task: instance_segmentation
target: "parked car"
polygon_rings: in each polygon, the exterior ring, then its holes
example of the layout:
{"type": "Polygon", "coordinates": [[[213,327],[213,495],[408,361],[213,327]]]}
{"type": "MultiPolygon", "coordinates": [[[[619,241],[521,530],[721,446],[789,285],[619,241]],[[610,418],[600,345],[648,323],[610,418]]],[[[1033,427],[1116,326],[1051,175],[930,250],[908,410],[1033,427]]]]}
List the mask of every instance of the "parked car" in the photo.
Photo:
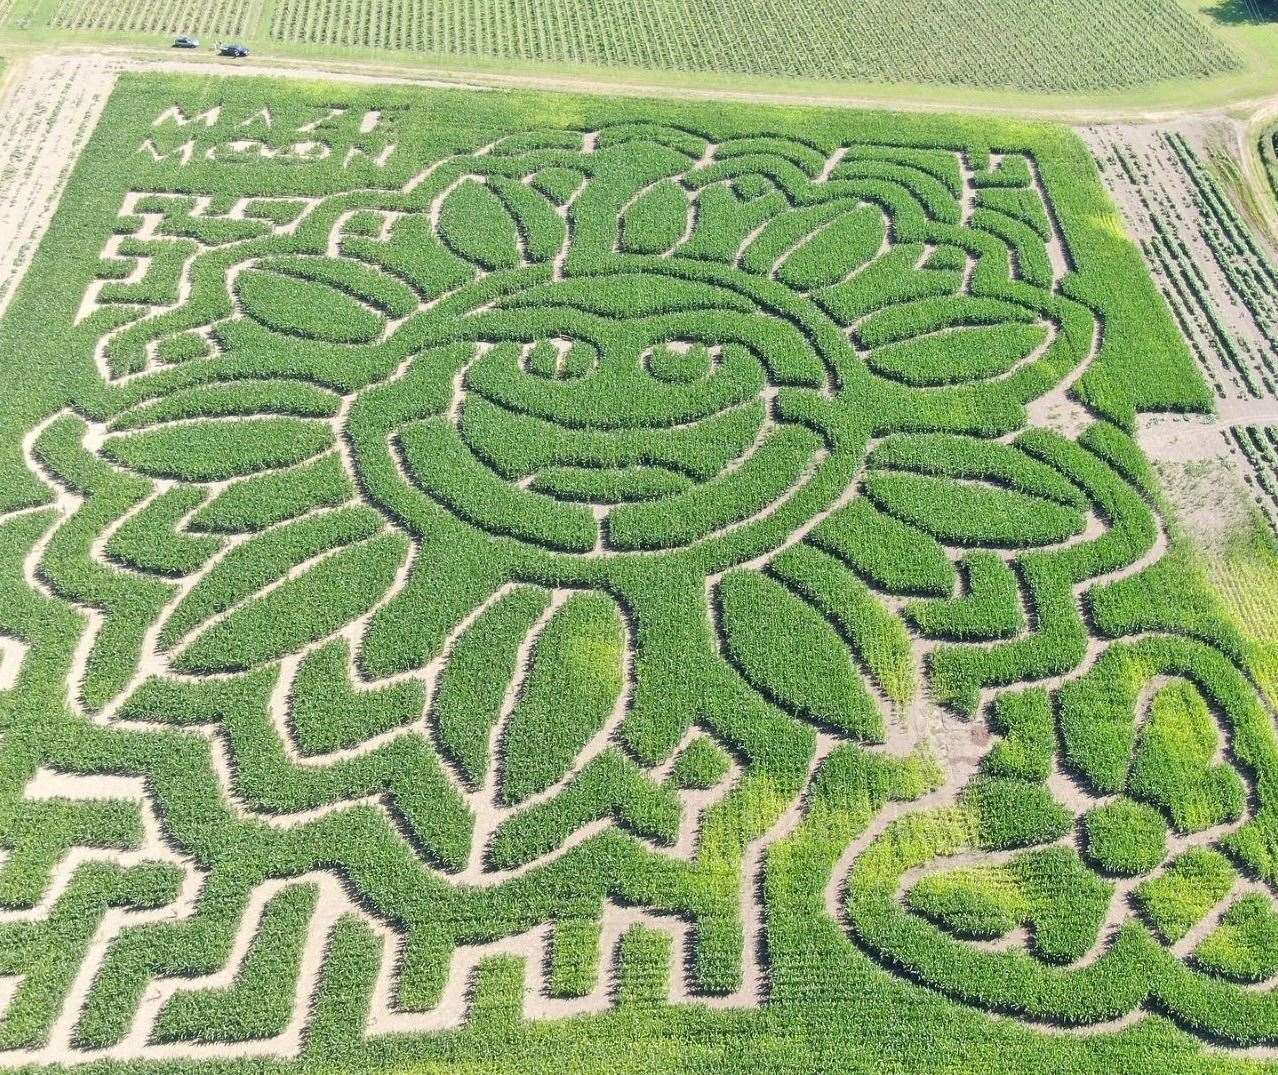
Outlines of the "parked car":
{"type": "Polygon", "coordinates": [[[221,44],[218,49],[218,54],[222,56],[236,58],[244,58],[249,55],[249,51],[245,46],[238,44],[221,44]]]}
{"type": "Polygon", "coordinates": [[[196,38],[184,35],[174,38],[173,47],[183,49],[194,49],[199,47],[199,42],[196,38]]]}

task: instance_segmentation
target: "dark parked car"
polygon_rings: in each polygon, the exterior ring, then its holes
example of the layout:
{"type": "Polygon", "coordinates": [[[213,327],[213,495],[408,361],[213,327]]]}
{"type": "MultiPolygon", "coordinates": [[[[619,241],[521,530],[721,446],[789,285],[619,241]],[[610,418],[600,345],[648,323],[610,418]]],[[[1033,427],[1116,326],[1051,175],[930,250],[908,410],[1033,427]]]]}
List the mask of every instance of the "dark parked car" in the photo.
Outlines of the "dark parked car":
{"type": "Polygon", "coordinates": [[[199,47],[199,41],[193,37],[184,35],[176,37],[173,43],[173,47],[184,49],[194,49],[199,47]]]}
{"type": "Polygon", "coordinates": [[[218,54],[222,56],[236,58],[244,58],[249,55],[249,51],[245,46],[238,44],[223,44],[219,46],[218,54]]]}

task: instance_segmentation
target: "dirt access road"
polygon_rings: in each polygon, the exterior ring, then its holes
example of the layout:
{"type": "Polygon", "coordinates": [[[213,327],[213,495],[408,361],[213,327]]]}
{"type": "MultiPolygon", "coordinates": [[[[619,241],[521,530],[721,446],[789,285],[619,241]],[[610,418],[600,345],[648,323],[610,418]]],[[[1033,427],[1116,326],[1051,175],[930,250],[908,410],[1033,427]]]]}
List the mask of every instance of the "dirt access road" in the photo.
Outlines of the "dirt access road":
{"type": "MultiPolygon", "coordinates": [[[[419,72],[391,65],[318,64],[272,59],[271,64],[233,62],[206,55],[176,57],[168,49],[73,49],[14,55],[0,82],[0,313],[16,287],[44,231],[70,171],[99,116],[117,74],[127,70],[270,76],[476,89],[516,88],[809,106],[850,107],[1017,116],[1077,125],[1123,123],[1166,125],[1192,119],[1228,121],[1240,129],[1236,155],[1249,184],[1255,186],[1261,205],[1272,205],[1253,137],[1247,136],[1263,118],[1278,115],[1278,97],[1239,101],[1226,109],[1153,111],[1125,109],[1089,109],[1031,110],[934,102],[912,97],[882,99],[835,92],[815,95],[688,87],[591,79],[555,74],[540,76],[478,72],[466,75],[428,70],[419,72]],[[1242,124],[1229,116],[1248,116],[1242,124]]],[[[1278,213],[1270,213],[1271,237],[1278,239],[1278,213]]]]}

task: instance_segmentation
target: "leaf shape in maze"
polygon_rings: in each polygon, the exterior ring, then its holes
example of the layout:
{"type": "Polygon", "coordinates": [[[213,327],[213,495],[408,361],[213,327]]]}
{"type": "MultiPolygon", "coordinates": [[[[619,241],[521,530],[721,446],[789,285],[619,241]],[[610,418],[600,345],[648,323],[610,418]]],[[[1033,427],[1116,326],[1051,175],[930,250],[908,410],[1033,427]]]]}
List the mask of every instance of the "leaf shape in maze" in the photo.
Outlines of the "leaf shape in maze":
{"type": "Polygon", "coordinates": [[[1032,323],[1036,319],[1033,311],[1010,301],[985,297],[958,296],[924,298],[887,307],[867,317],[857,328],[857,333],[866,347],[875,348],[895,343],[921,335],[962,326],[995,326],[1003,324],[1032,323]]]}
{"type": "Polygon", "coordinates": [[[110,424],[112,431],[144,428],[168,421],[177,421],[195,416],[205,417],[246,416],[269,414],[291,415],[299,417],[332,417],[340,403],[339,397],[303,382],[282,380],[253,383],[229,382],[200,385],[174,391],[160,399],[148,400],[126,412],[110,424]]]}
{"type": "Polygon", "coordinates": [[[299,467],[251,476],[228,486],[202,506],[187,524],[191,530],[215,533],[251,533],[298,516],[316,508],[335,507],[354,497],[354,488],[336,453],[329,453],[299,467]]]}
{"type": "Polygon", "coordinates": [[[1019,547],[1060,542],[1083,532],[1086,518],[1077,509],[1013,490],[976,482],[956,481],[945,477],[900,473],[872,473],[865,481],[866,494],[878,507],[946,542],[958,545],[989,545],[997,547],[1019,547]]]}
{"type": "Polygon", "coordinates": [[[287,466],[310,459],[333,445],[332,431],[323,423],[284,417],[254,417],[233,422],[197,419],[109,437],[103,446],[103,454],[116,463],[132,468],[147,476],[199,482],[216,481],[287,466]]]}
{"type": "Polygon", "coordinates": [[[267,593],[233,610],[229,616],[200,632],[176,659],[175,667],[188,672],[220,672],[240,670],[282,656],[311,641],[321,639],[369,610],[376,598],[388,589],[408,551],[408,544],[399,534],[384,534],[363,543],[345,547],[312,565],[267,593]]]}
{"type": "Polygon", "coordinates": [[[442,745],[471,788],[479,788],[491,770],[490,750],[493,731],[502,714],[511,680],[518,674],[519,642],[531,631],[550,599],[545,592],[527,586],[516,590],[486,609],[457,641],[452,659],[443,673],[433,711],[442,745]]]}
{"type": "Polygon", "coordinates": [[[794,715],[868,741],[880,740],[883,734],[880,717],[869,694],[852,665],[846,649],[831,625],[812,607],[776,581],[750,572],[733,572],[723,578],[716,593],[726,652],[739,671],[756,689],[794,715]],[[810,675],[810,661],[824,670],[821,677],[810,675]]]}
{"type": "Polygon", "coordinates": [[[487,271],[516,268],[520,262],[520,239],[516,224],[505,204],[486,184],[466,179],[444,198],[439,216],[439,234],[447,246],[458,256],[487,271]]]}
{"type": "Polygon", "coordinates": [[[915,693],[917,674],[910,639],[901,623],[884,608],[860,579],[839,560],[806,543],[787,550],[772,560],[770,570],[772,575],[823,614],[850,646],[856,658],[881,692],[894,703],[907,703],[915,693]]]}
{"type": "Polygon", "coordinates": [[[950,594],[956,582],[955,571],[940,543],[927,532],[878,509],[867,496],[831,514],[811,534],[811,543],[836,555],[880,590],[893,594],[928,595],[942,596],[950,594]]]}
{"type": "Polygon", "coordinates": [[[251,267],[240,273],[236,279],[239,302],[245,313],[273,331],[304,338],[351,344],[365,343],[378,339],[386,324],[386,317],[379,311],[372,310],[347,293],[318,280],[251,267]]]}
{"type": "MultiPolygon", "coordinates": [[[[677,799],[608,743],[610,729],[623,717],[629,680],[626,626],[614,602],[600,593],[547,590],[519,585],[499,595],[480,612],[455,641],[429,715],[449,762],[457,767],[477,813],[469,869],[473,872],[521,868],[557,851],[573,834],[573,818],[599,819],[615,811],[636,831],[669,842],[679,824],[677,799]]],[[[725,777],[722,770],[708,782],[711,788],[725,777]]]]}
{"type": "Polygon", "coordinates": [[[897,434],[885,439],[876,446],[867,462],[871,467],[947,476],[952,478],[984,481],[1080,508],[1086,508],[1089,500],[1079,487],[1057,469],[1026,451],[1018,445],[949,434],[897,434]]]}
{"type": "Polygon", "coordinates": [[[614,603],[599,594],[583,594],[570,597],[551,617],[535,641],[526,678],[510,715],[502,746],[501,797],[512,805],[548,788],[564,776],[582,748],[602,728],[622,698],[625,633],[614,603]]]}
{"type": "Polygon", "coordinates": [[[878,373],[911,385],[939,385],[981,380],[1009,372],[1036,351],[1048,339],[1048,329],[1040,324],[1004,324],[989,326],[960,326],[877,348],[867,352],[866,361],[878,373]]]}
{"type": "Polygon", "coordinates": [[[253,267],[255,271],[277,273],[304,281],[315,282],[351,298],[366,307],[372,307],[392,319],[406,317],[418,307],[419,302],[411,287],[394,275],[361,261],[338,257],[308,255],[288,257],[269,257],[257,260],[253,267]]]}
{"type": "Polygon", "coordinates": [[[801,291],[811,291],[834,284],[866,264],[873,257],[879,254],[887,241],[887,228],[881,209],[864,206],[836,218],[827,225],[818,227],[778,262],[775,272],[777,280],[801,291]]]}
{"type": "Polygon", "coordinates": [[[375,512],[362,507],[304,515],[283,525],[264,530],[228,551],[186,594],[166,618],[160,640],[167,649],[200,626],[262,590],[275,586],[304,569],[318,558],[356,542],[373,537],[381,527],[381,520],[375,512]]]}
{"type": "Polygon", "coordinates": [[[620,218],[620,247],[628,253],[655,254],[667,252],[683,237],[690,212],[688,196],[684,189],[675,182],[667,180],[656,184],[637,199],[620,218]]]}

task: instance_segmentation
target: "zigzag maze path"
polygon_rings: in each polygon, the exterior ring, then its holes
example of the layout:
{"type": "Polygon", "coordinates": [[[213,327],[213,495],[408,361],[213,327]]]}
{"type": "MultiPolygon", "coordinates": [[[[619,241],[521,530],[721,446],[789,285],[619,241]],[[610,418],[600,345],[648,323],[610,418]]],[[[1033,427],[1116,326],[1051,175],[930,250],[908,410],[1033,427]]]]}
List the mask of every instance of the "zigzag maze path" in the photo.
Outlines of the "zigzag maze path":
{"type": "Polygon", "coordinates": [[[5,323],[26,387],[0,461],[0,1064],[314,1054],[460,1026],[503,1003],[525,1021],[585,1016],[618,1005],[751,1009],[857,960],[968,1005],[1062,1032],[1107,1030],[1158,1011],[1198,1038],[1229,1049],[1277,1044],[1274,735],[1247,646],[1173,564],[1150,475],[1129,431],[1139,408],[1205,409],[1211,397],[1111,216],[1083,148],[1065,132],[834,113],[778,136],[776,114],[569,102],[561,126],[545,126],[546,100],[362,89],[319,95],[253,82],[211,98],[179,80],[127,78],[5,323]]]}

